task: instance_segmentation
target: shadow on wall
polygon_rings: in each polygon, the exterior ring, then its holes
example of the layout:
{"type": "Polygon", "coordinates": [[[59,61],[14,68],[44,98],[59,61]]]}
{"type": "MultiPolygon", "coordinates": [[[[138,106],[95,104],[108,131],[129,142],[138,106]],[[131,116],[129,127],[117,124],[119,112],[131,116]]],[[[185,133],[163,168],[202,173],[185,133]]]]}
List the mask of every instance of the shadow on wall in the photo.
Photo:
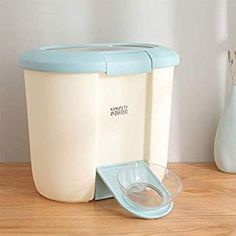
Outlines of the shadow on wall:
{"type": "Polygon", "coordinates": [[[224,97],[226,62],[227,17],[227,1],[195,1],[196,4],[192,4],[192,1],[185,0],[180,2],[175,1],[175,10],[174,29],[175,48],[178,49],[181,55],[181,64],[176,70],[176,75],[173,105],[172,130],[170,150],[170,161],[195,162],[213,161],[213,149],[215,133],[218,121],[224,102],[224,97]]]}
{"type": "Polygon", "coordinates": [[[96,1],[90,0],[90,16],[89,41],[93,43],[102,42],[114,42],[125,41],[129,39],[129,33],[128,28],[129,21],[127,18],[127,10],[130,9],[129,6],[130,1],[125,2],[125,6],[118,1],[112,1],[106,0],[96,1]]]}
{"type": "Polygon", "coordinates": [[[90,32],[89,37],[91,42],[109,42],[119,41],[156,43],[157,44],[171,46],[173,43],[173,0],[153,0],[145,1],[147,0],[132,1],[122,0],[118,1],[114,0],[104,0],[96,1],[90,0],[91,7],[90,10],[90,32]]]}

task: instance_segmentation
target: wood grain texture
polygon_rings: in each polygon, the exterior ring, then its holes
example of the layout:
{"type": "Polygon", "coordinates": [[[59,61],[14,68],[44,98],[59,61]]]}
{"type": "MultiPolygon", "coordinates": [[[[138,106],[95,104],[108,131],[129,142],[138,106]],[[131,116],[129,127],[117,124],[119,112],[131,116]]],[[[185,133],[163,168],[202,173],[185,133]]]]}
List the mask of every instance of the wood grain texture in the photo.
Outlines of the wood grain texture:
{"type": "Polygon", "coordinates": [[[184,190],[176,201],[173,211],[167,216],[163,218],[155,220],[146,220],[135,218],[129,215],[123,210],[119,206],[114,199],[105,200],[94,202],[73,204],[56,202],[47,199],[38,194],[33,183],[31,171],[29,164],[2,164],[0,167],[0,235],[7,235],[102,235],[127,235],[131,236],[144,235],[178,235],[182,236],[187,235],[236,235],[236,175],[223,173],[217,170],[213,164],[170,164],[169,168],[176,172],[182,178],[184,190]]]}

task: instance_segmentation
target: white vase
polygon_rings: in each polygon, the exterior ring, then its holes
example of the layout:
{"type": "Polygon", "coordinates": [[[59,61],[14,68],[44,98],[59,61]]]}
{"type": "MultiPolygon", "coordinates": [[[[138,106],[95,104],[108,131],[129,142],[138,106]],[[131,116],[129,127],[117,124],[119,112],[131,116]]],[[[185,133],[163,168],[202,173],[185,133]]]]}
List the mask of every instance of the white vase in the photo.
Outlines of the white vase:
{"type": "Polygon", "coordinates": [[[215,161],[218,168],[222,171],[230,173],[236,173],[236,85],[232,85],[230,96],[227,105],[218,125],[217,131],[216,133],[214,151],[215,161]]]}

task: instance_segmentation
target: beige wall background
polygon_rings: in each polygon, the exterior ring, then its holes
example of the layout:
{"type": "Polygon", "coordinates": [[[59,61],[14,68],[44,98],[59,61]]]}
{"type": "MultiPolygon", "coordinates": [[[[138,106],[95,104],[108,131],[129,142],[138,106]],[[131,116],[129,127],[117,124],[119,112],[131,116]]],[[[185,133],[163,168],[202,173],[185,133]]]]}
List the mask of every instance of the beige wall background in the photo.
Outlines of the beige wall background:
{"type": "Polygon", "coordinates": [[[213,146],[216,127],[225,103],[230,86],[227,65],[227,48],[236,48],[236,0],[118,0],[14,0],[0,0],[0,121],[0,162],[25,162],[30,160],[23,72],[18,66],[18,58],[21,53],[33,47],[50,44],[91,43],[96,42],[125,41],[149,42],[171,47],[177,50],[181,57],[181,63],[176,70],[173,105],[173,110],[170,149],[170,161],[179,162],[194,162],[213,161],[213,146]]]}

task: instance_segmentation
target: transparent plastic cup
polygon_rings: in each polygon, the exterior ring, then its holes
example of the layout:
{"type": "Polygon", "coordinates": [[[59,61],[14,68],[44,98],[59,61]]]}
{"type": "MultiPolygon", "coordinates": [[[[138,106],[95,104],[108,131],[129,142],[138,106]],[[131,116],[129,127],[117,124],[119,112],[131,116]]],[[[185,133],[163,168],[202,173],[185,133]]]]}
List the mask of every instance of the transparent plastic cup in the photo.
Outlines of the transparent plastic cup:
{"type": "Polygon", "coordinates": [[[126,165],[119,170],[118,175],[118,182],[121,190],[126,200],[131,204],[144,210],[151,210],[159,208],[164,206],[172,202],[178,195],[182,189],[182,184],[180,178],[174,173],[168,169],[164,167],[155,164],[137,161],[126,165]]]}

